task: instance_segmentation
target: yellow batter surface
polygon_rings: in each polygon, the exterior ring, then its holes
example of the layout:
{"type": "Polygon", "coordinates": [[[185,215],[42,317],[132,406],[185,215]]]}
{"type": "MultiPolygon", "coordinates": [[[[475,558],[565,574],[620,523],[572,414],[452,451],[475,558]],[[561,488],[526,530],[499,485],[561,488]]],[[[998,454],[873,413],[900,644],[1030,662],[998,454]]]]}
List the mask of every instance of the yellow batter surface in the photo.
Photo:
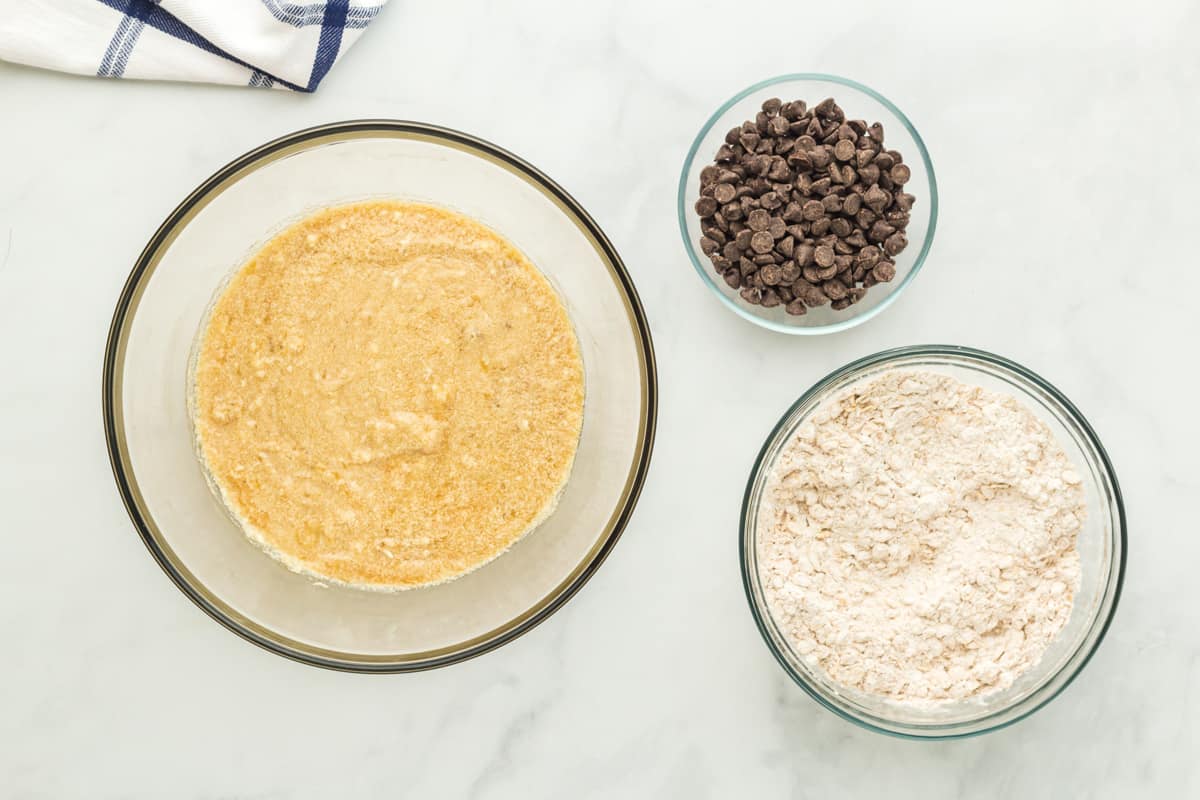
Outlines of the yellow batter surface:
{"type": "Polygon", "coordinates": [[[580,436],[584,398],[583,364],[570,320],[554,289],[521,252],[493,230],[463,215],[423,204],[379,201],[326,209],[277,235],[238,272],[218,299],[200,341],[194,376],[193,411],[200,457],[248,535],[292,568],[359,587],[394,589],[441,582],[462,575],[499,555],[549,514],[568,476],[580,436]]]}

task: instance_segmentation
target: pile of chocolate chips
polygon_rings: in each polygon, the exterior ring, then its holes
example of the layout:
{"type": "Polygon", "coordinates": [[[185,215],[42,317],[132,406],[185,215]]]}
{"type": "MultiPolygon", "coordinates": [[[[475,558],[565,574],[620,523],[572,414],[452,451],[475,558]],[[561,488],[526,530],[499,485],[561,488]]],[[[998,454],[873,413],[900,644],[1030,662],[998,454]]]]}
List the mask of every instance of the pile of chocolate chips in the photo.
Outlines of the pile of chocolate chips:
{"type": "Polygon", "coordinates": [[[907,246],[906,229],[915,197],[901,190],[911,175],[899,152],[884,149],[882,125],[847,119],[832,97],[809,109],[804,101],[784,103],[775,98],[765,101],[755,119],[729,131],[712,164],[702,169],[700,196],[695,205],[702,226],[701,250],[710,258],[718,274],[748,302],[766,307],[785,305],[787,313],[799,315],[830,302],[833,309],[843,309],[862,299],[871,285],[892,280],[896,273],[893,258],[907,246]]]}

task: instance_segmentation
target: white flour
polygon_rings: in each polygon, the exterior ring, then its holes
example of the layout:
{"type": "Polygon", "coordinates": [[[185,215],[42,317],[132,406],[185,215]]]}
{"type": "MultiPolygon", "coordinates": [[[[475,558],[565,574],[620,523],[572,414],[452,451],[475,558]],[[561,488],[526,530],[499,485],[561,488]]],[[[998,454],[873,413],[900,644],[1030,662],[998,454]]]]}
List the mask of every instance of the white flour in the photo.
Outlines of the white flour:
{"type": "Polygon", "coordinates": [[[838,683],[897,701],[939,701],[965,698],[1004,688],[1035,663],[1068,620],[1080,575],[1077,535],[1086,516],[1080,479],[1048,427],[1014,399],[940,374],[897,370],[880,376],[826,403],[784,446],[768,484],[757,533],[763,585],[770,613],[798,653],[838,683]]]}

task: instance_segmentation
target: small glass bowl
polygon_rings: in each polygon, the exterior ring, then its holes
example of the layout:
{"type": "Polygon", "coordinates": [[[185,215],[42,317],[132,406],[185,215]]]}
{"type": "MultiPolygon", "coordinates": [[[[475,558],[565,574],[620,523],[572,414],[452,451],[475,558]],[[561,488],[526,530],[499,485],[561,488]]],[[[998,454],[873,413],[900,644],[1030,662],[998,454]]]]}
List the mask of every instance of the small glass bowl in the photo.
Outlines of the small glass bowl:
{"type": "Polygon", "coordinates": [[[890,305],[918,273],[931,247],[937,221],[938,197],[933,166],[923,141],[907,117],[892,102],[870,88],[849,79],[826,74],[800,73],[774,77],[750,86],[720,106],[700,130],[687,153],[679,182],[677,204],[678,217],[685,248],[698,274],[728,308],[752,322],[775,331],[800,335],[826,334],[848,329],[868,320],[890,305]],[[900,151],[911,170],[911,179],[904,189],[916,198],[907,232],[909,246],[895,259],[896,275],[890,282],[872,287],[860,302],[837,312],[827,305],[798,316],[787,314],[782,305],[771,308],[750,304],[725,283],[699,248],[700,220],[693,207],[699,196],[701,170],[711,163],[728,130],[754,118],[764,100],[777,96],[785,102],[801,99],[812,105],[832,96],[850,119],[863,119],[870,123],[877,121],[883,124],[886,148],[900,151]]]}
{"type": "Polygon", "coordinates": [[[766,440],[752,471],[741,510],[740,557],[744,585],[751,611],[768,647],[786,672],[810,695],[829,710],[870,730],[915,739],[948,739],[980,734],[1015,723],[1050,702],[1079,674],[1103,638],[1118,604],[1125,569],[1126,525],[1120,490],[1110,461],[1091,426],[1064,395],[1032,371],[996,355],[963,347],[933,345],[898,348],[874,354],[835,371],[806,392],[784,415],[766,440]],[[836,683],[817,667],[810,666],[793,650],[770,614],[759,575],[757,539],[758,518],[765,485],[779,452],[797,428],[824,403],[849,388],[896,368],[917,369],[947,374],[968,383],[1014,396],[1049,426],[1083,480],[1088,517],[1078,537],[1082,576],[1070,619],[1038,663],[1005,690],[967,700],[916,707],[865,694],[836,683]]]}
{"type": "Polygon", "coordinates": [[[155,234],[130,274],[114,315],[104,364],[103,401],[106,435],[115,478],[131,519],[154,558],[185,595],[227,628],[274,653],[317,666],[360,672],[402,672],[441,666],[484,653],[526,632],[562,606],[594,573],[615,544],[632,513],[648,469],[656,422],[657,378],[649,328],[631,278],[610,242],[578,203],[541,171],[497,146],[462,133],[421,123],[362,119],[297,132],[264,145],[228,164],[187,197],[155,234]],[[190,351],[215,292],[275,233],[321,208],[372,198],[399,198],[431,203],[466,213],[502,233],[526,254],[560,293],[579,338],[587,387],[582,433],[570,477],[551,516],[494,561],[451,582],[392,593],[359,590],[290,571],[250,541],[210,488],[196,454],[186,394],[190,351]]]}

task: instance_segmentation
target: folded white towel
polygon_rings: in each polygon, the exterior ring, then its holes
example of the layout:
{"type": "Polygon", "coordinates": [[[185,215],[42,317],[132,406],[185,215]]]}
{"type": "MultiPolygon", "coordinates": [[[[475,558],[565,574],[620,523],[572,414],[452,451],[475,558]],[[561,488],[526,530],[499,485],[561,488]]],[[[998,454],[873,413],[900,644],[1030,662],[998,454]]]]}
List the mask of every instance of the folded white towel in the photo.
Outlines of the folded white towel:
{"type": "Polygon", "coordinates": [[[286,2],[282,0],[0,0],[0,59],[57,70],[97,76],[208,82],[313,91],[337,60],[362,33],[388,0],[325,0],[321,2],[286,2]]]}

